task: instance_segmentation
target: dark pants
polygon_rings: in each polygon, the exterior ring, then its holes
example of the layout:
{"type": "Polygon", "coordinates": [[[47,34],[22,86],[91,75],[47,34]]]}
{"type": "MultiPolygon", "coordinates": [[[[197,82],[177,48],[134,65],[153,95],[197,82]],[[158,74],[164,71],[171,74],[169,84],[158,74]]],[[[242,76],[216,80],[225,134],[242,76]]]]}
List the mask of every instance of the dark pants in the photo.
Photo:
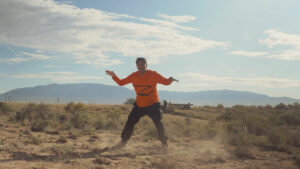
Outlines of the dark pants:
{"type": "Polygon", "coordinates": [[[155,104],[145,107],[142,108],[137,106],[136,102],[131,112],[128,117],[128,119],[123,130],[121,136],[123,144],[124,143],[125,143],[129,140],[131,136],[135,125],[140,119],[142,117],[146,115],[147,115],[151,118],[154,123],[156,127],[158,132],[159,139],[164,145],[167,141],[167,138],[163,125],[161,121],[162,117],[161,107],[159,102],[155,103],[155,104]]]}

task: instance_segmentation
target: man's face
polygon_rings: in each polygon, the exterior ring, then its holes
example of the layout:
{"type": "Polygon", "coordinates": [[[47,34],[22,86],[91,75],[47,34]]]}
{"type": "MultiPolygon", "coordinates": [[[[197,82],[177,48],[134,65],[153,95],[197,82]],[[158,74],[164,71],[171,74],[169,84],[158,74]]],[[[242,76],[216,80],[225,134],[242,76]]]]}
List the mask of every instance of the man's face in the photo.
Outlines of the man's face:
{"type": "Polygon", "coordinates": [[[138,70],[138,71],[142,72],[146,71],[147,65],[144,61],[138,61],[136,65],[138,70]]]}

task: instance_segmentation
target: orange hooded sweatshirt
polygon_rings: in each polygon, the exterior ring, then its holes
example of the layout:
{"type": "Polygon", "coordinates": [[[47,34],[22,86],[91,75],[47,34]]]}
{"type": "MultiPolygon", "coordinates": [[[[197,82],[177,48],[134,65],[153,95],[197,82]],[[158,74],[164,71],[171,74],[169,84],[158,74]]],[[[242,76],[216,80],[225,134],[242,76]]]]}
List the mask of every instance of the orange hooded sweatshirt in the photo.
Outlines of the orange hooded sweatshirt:
{"type": "Polygon", "coordinates": [[[137,95],[136,98],[138,107],[144,107],[149,106],[155,103],[155,102],[159,102],[158,92],[157,91],[156,84],[158,83],[162,84],[167,85],[171,84],[172,81],[162,76],[158,73],[156,71],[148,70],[143,74],[140,74],[138,71],[131,74],[127,77],[123,79],[119,79],[116,75],[112,77],[115,82],[120,86],[127,85],[125,84],[132,83],[133,86],[137,95]]]}

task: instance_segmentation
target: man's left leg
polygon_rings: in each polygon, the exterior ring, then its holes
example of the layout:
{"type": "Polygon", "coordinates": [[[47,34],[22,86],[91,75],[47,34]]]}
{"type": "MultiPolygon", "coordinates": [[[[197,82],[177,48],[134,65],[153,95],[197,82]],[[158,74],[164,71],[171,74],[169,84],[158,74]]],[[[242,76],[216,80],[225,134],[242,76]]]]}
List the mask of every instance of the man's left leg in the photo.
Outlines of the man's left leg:
{"type": "Polygon", "coordinates": [[[167,138],[162,121],[162,115],[161,108],[159,103],[156,103],[150,107],[147,111],[147,115],[151,118],[155,125],[157,129],[159,139],[162,143],[163,146],[167,147],[167,138]]]}

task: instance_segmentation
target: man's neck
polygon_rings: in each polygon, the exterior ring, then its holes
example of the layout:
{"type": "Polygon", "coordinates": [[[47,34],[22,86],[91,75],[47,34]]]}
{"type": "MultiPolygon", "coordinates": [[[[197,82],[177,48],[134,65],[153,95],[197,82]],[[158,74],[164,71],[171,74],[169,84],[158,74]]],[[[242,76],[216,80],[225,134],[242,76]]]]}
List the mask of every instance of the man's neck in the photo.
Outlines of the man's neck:
{"type": "Polygon", "coordinates": [[[146,73],[148,71],[146,70],[137,71],[140,72],[138,73],[142,75],[146,73]]]}

